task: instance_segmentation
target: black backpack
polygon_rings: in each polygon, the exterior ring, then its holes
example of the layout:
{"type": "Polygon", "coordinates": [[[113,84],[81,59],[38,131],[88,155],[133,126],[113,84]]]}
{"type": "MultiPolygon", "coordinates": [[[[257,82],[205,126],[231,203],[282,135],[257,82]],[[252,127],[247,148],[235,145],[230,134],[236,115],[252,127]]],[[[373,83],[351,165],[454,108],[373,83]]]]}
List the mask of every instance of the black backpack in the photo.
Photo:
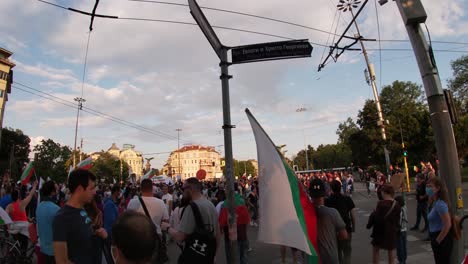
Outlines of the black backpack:
{"type": "Polygon", "coordinates": [[[185,242],[185,246],[178,260],[178,264],[201,263],[206,264],[210,264],[214,263],[214,259],[215,257],[217,244],[215,234],[214,235],[215,230],[211,231],[206,229],[201,215],[198,206],[193,202],[190,203],[195,220],[196,224],[195,231],[186,238],[185,242]]]}

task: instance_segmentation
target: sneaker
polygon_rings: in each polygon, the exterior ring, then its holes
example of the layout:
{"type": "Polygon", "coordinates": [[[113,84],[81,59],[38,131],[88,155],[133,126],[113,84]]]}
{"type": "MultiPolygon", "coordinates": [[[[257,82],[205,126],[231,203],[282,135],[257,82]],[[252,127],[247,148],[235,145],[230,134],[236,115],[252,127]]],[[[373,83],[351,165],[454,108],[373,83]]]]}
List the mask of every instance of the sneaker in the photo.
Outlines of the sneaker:
{"type": "Polygon", "coordinates": [[[253,250],[250,246],[248,249],[248,252],[254,251],[253,250]]]}

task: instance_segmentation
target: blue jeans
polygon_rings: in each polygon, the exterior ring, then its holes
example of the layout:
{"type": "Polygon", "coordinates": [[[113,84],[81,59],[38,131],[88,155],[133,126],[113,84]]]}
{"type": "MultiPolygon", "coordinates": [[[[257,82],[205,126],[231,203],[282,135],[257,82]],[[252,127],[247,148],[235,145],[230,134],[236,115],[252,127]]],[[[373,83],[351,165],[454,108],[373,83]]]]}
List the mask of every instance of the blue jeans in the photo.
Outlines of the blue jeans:
{"type": "Polygon", "coordinates": [[[405,231],[400,231],[399,234],[397,242],[397,254],[398,260],[400,264],[404,264],[406,263],[407,255],[407,232],[405,231]]]}

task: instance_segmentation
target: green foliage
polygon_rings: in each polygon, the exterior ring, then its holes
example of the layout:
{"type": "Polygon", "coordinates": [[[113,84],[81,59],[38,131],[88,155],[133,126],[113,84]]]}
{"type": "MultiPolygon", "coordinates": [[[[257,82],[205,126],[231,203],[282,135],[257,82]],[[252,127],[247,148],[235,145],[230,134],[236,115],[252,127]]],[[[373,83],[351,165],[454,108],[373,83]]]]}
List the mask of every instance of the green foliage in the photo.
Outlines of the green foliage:
{"type": "Polygon", "coordinates": [[[122,175],[121,181],[126,181],[128,178],[129,165],[124,161],[122,161],[116,157],[106,152],[101,152],[99,158],[94,161],[91,170],[97,177],[98,182],[113,183],[114,181],[119,182],[121,175],[122,175]]]}
{"type": "Polygon", "coordinates": [[[449,88],[453,91],[454,97],[460,109],[462,115],[468,114],[468,56],[465,55],[450,63],[453,71],[453,78],[449,80],[449,88]]]}
{"type": "Polygon", "coordinates": [[[347,145],[349,145],[348,138],[349,140],[350,135],[358,131],[359,129],[358,127],[351,117],[348,117],[348,119],[338,125],[338,130],[337,128],[336,133],[338,136],[338,143],[343,143],[347,145]]]}
{"type": "MultiPolygon", "coordinates": [[[[341,143],[337,144],[319,145],[316,151],[309,144],[308,149],[309,169],[324,169],[340,167],[349,167],[352,161],[351,156],[351,150],[348,145],[341,143]]],[[[305,151],[301,150],[293,159],[293,163],[298,166],[299,170],[306,170],[305,159],[305,151]]]]}
{"type": "Polygon", "coordinates": [[[248,177],[249,174],[253,176],[257,175],[255,168],[251,162],[249,161],[239,161],[234,159],[233,163],[234,171],[234,176],[240,176],[244,175],[245,172],[248,177]]]}
{"type": "Polygon", "coordinates": [[[20,177],[23,167],[29,162],[30,144],[30,138],[18,129],[15,130],[11,128],[3,128],[1,132],[0,161],[0,171],[4,171],[6,169],[11,169],[11,178],[16,180],[20,177]]]}
{"type": "Polygon", "coordinates": [[[459,118],[458,122],[454,127],[454,132],[456,139],[458,155],[459,158],[464,160],[465,166],[468,164],[468,114],[466,114],[460,117],[459,118]]]}
{"type": "Polygon", "coordinates": [[[36,152],[36,157],[34,163],[35,168],[37,177],[47,178],[48,177],[57,182],[65,182],[67,178],[68,173],[68,169],[66,165],[67,160],[70,159],[71,153],[71,149],[67,146],[63,146],[55,142],[51,138],[46,140],[42,140],[40,145],[39,144],[34,147],[34,151],[36,152]]]}

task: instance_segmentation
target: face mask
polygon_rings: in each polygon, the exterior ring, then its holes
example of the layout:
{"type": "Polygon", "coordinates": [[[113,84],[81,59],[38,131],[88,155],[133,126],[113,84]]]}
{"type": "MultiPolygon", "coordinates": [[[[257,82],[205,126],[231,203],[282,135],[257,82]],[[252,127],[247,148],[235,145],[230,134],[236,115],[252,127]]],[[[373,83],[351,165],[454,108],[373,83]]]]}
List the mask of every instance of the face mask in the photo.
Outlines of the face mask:
{"type": "Polygon", "coordinates": [[[434,196],[434,192],[433,192],[432,188],[428,187],[426,187],[426,194],[430,197],[434,196]]]}

